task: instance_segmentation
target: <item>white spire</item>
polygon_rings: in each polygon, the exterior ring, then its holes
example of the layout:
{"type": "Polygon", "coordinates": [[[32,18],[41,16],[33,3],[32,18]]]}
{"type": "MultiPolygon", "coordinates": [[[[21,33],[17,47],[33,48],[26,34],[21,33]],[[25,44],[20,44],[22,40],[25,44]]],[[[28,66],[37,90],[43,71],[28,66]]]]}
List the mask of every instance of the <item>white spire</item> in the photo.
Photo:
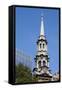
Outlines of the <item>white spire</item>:
{"type": "Polygon", "coordinates": [[[41,16],[41,26],[40,30],[41,28],[40,32],[40,36],[43,35],[44,37],[44,25],[43,16],[41,16]]]}

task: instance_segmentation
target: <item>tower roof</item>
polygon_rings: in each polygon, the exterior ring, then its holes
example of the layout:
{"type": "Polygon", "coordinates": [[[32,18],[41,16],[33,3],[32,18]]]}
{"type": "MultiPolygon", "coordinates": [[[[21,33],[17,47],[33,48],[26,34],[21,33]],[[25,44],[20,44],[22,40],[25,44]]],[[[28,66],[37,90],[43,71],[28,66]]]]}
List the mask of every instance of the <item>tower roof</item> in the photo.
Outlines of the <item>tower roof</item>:
{"type": "Polygon", "coordinates": [[[41,18],[41,24],[40,33],[40,37],[41,35],[44,36],[44,20],[42,15],[41,18]]]}

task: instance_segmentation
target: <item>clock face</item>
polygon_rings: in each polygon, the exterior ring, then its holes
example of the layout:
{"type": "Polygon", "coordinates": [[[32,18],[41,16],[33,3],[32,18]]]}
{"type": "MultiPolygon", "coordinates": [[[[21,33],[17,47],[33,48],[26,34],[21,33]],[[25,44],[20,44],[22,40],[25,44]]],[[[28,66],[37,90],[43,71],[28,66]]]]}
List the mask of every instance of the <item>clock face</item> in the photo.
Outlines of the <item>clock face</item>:
{"type": "Polygon", "coordinates": [[[47,73],[47,68],[45,66],[43,69],[44,73],[47,73]]]}

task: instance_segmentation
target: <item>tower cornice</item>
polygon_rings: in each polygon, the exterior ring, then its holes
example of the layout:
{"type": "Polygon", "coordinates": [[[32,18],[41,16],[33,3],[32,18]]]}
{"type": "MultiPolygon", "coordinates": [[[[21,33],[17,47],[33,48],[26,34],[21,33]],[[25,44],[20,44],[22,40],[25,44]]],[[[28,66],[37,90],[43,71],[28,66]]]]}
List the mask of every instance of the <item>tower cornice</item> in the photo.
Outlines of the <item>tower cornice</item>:
{"type": "Polygon", "coordinates": [[[36,55],[36,57],[34,58],[36,61],[37,57],[46,57],[49,62],[49,58],[50,59],[48,55],[44,55],[42,54],[40,55],[36,55]]]}
{"type": "Polygon", "coordinates": [[[38,38],[37,43],[38,45],[39,41],[43,41],[47,44],[48,43],[46,39],[41,39],[43,38],[39,39],[38,38]]]}

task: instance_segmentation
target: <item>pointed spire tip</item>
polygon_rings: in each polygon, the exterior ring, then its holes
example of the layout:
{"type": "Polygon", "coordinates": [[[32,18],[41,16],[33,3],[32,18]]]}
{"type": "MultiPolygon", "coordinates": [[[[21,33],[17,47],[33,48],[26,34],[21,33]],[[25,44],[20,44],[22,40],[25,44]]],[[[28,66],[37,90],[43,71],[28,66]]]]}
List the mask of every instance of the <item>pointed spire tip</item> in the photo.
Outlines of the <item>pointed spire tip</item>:
{"type": "Polygon", "coordinates": [[[44,25],[43,14],[41,17],[41,28],[40,35],[43,35],[44,37],[44,25]]]}

